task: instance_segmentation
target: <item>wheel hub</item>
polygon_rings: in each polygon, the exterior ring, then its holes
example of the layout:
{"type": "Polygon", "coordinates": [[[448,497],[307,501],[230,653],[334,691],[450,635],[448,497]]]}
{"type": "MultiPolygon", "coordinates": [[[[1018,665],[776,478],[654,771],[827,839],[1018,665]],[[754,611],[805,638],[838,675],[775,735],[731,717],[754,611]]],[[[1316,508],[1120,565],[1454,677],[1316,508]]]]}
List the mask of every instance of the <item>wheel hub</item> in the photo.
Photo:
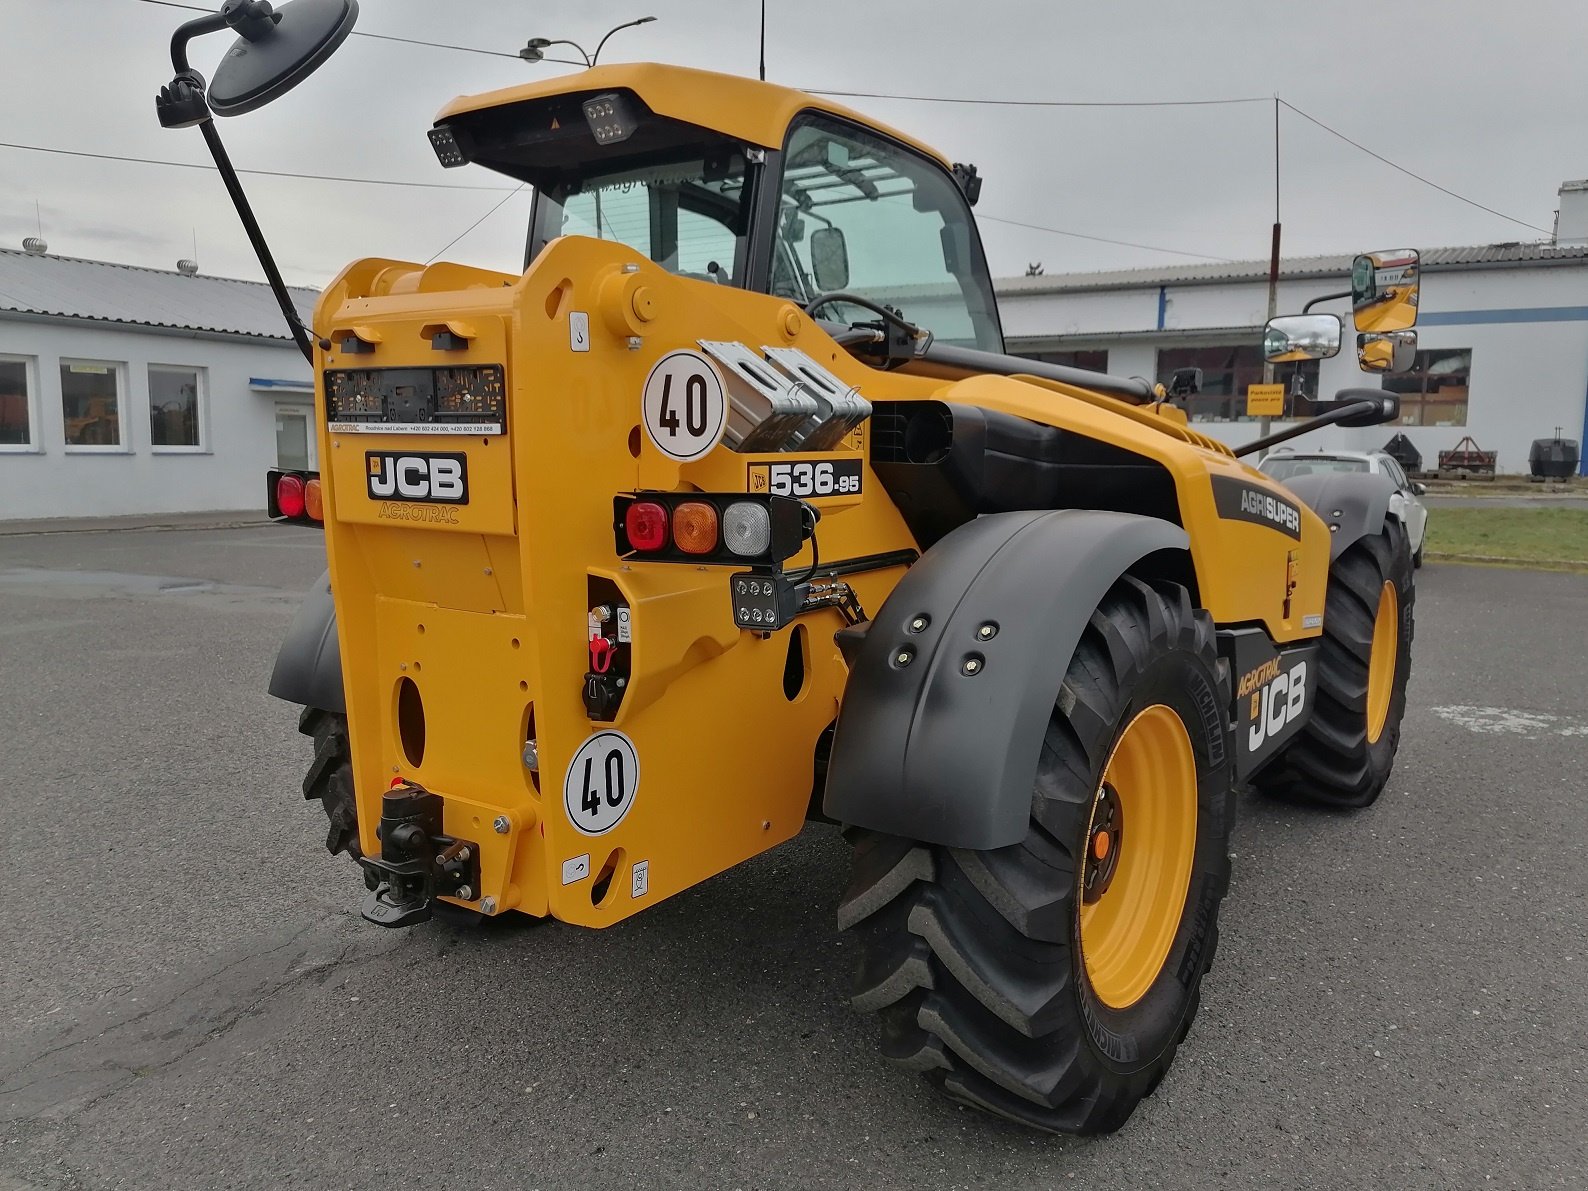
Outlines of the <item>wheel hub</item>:
{"type": "Polygon", "coordinates": [[[1116,789],[1106,781],[1101,785],[1094,808],[1091,829],[1088,835],[1083,873],[1082,904],[1093,904],[1105,894],[1118,867],[1123,831],[1123,809],[1116,789]]]}

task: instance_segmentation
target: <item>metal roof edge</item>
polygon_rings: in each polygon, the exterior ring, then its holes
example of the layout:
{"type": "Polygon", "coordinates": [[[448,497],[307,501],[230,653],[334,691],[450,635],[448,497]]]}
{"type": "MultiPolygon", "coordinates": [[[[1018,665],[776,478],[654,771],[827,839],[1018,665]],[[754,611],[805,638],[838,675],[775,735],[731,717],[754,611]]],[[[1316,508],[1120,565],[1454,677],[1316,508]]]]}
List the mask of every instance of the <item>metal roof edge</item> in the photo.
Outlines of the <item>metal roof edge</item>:
{"type": "Polygon", "coordinates": [[[0,307],[0,320],[68,325],[92,324],[100,328],[138,333],[154,333],[173,337],[229,341],[243,341],[290,346],[296,351],[296,346],[288,335],[267,335],[250,332],[187,327],[168,324],[135,322],[98,318],[93,316],[60,314],[0,307]]]}

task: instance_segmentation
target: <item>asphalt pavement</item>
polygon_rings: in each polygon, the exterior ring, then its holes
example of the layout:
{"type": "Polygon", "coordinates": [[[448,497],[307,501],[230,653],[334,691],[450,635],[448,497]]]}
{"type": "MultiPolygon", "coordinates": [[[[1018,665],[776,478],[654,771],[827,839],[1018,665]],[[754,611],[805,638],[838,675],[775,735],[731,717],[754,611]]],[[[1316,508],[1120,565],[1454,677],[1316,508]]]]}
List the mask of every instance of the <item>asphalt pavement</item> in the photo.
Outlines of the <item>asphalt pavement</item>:
{"type": "Polygon", "coordinates": [[[1390,788],[1376,808],[1343,817],[1244,798],[1217,965],[1205,981],[1201,1012],[1168,1077],[1119,1135],[1090,1141],[1043,1136],[953,1106],[879,1059],[874,1025],[844,1003],[855,948],[833,928],[848,858],[837,832],[825,826],[606,932],[544,925],[378,930],[357,917],[361,883],[347,861],[323,853],[323,815],[297,792],[308,754],[291,709],[263,693],[275,647],[323,559],[317,532],[273,527],[0,537],[0,1188],[764,1188],[1143,1187],[1579,1187],[1588,1183],[1588,868],[1583,821],[1588,753],[1588,576],[1434,565],[1419,571],[1418,630],[1405,737],[1390,788]]]}

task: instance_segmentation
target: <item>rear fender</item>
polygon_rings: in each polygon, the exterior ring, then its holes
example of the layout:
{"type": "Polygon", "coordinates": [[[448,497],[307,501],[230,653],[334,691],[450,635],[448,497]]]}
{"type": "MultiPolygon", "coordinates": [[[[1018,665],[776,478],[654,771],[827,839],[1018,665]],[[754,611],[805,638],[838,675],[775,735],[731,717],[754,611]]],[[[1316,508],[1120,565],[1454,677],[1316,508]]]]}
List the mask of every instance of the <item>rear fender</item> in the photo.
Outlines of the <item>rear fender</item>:
{"type": "Polygon", "coordinates": [[[344,713],[346,708],[342,677],[336,615],[327,571],[315,583],[301,606],[278,653],[268,689],[271,695],[297,705],[344,713]]]}
{"type": "Polygon", "coordinates": [[[1094,610],[1117,578],[1150,553],[1188,548],[1185,530],[1160,519],[1112,511],[1061,510],[999,513],[967,522],[936,543],[901,579],[858,644],[836,728],[824,800],[826,815],[840,822],[931,843],[978,850],[1014,844],[1026,836],[1041,744],[1070,659],[1094,610]]]}
{"type": "Polygon", "coordinates": [[[1350,472],[1316,472],[1285,481],[1285,485],[1325,521],[1331,532],[1331,561],[1359,539],[1382,531],[1396,487],[1389,477],[1378,473],[1350,472]]]}

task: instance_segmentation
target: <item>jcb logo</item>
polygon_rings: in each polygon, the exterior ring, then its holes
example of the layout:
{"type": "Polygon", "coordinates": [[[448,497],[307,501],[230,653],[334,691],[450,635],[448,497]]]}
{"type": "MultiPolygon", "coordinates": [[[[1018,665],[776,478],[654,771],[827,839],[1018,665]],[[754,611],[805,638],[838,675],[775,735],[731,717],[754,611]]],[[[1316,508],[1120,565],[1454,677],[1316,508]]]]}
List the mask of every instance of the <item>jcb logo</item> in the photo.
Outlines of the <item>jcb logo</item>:
{"type": "Polygon", "coordinates": [[[1248,730],[1249,751],[1256,752],[1267,738],[1278,736],[1288,724],[1303,713],[1306,694],[1307,663],[1298,661],[1287,673],[1280,673],[1260,689],[1251,694],[1250,718],[1252,722],[1248,730]]]}
{"type": "Polygon", "coordinates": [[[399,500],[451,504],[468,504],[466,458],[464,453],[422,453],[366,452],[367,490],[371,500],[399,500]]]}

